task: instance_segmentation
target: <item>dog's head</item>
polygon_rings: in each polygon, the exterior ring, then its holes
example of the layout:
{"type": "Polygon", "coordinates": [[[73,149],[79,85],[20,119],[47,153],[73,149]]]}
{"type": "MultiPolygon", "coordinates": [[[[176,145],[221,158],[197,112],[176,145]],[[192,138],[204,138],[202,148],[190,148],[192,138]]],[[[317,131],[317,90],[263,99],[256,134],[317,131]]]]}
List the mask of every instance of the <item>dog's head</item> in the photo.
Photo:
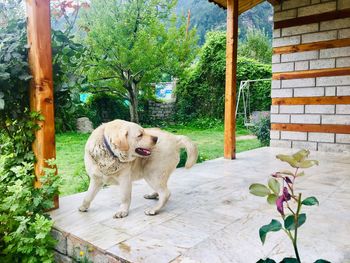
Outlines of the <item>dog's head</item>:
{"type": "Polygon", "coordinates": [[[157,142],[158,138],[146,133],[142,127],[134,123],[121,120],[116,120],[106,124],[104,131],[104,136],[110,148],[114,155],[118,157],[120,161],[125,162],[129,162],[134,160],[138,157],[147,157],[151,155],[152,149],[157,142]]]}

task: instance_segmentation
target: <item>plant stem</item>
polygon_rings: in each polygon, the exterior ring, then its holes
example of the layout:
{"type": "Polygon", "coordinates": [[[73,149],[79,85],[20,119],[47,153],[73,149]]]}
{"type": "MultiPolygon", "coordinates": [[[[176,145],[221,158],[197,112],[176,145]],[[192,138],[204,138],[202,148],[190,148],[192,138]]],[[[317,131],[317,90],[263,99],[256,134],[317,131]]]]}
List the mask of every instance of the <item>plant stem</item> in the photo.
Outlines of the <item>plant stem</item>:
{"type": "Polygon", "coordinates": [[[297,228],[298,230],[297,226],[295,229],[293,243],[294,251],[298,262],[301,263],[301,262],[298,250],[297,243],[297,228]]]}
{"type": "Polygon", "coordinates": [[[297,241],[298,225],[299,214],[301,209],[301,193],[299,193],[298,200],[297,212],[296,213],[294,219],[295,217],[295,229],[294,234],[293,245],[296,257],[299,263],[301,263],[300,257],[299,254],[297,245],[297,241]]]}

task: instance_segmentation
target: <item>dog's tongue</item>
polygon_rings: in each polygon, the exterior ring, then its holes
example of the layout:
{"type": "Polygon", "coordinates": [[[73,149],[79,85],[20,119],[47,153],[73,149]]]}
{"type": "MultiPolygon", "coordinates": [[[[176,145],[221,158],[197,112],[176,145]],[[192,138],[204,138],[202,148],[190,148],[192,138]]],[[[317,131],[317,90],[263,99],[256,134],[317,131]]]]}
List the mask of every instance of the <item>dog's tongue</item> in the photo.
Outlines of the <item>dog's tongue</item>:
{"type": "Polygon", "coordinates": [[[147,149],[143,148],[136,148],[135,151],[137,153],[140,155],[144,156],[148,156],[151,155],[151,151],[147,149]]]}

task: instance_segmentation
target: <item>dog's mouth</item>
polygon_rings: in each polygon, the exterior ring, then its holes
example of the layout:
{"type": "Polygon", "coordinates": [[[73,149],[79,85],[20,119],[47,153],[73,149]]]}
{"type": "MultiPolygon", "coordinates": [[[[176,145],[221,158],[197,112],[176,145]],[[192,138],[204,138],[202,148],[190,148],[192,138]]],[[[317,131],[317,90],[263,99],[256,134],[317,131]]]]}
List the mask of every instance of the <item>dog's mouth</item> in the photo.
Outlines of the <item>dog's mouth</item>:
{"type": "Polygon", "coordinates": [[[142,156],[149,156],[151,155],[151,151],[149,149],[141,148],[136,148],[135,151],[136,153],[142,156]]]}

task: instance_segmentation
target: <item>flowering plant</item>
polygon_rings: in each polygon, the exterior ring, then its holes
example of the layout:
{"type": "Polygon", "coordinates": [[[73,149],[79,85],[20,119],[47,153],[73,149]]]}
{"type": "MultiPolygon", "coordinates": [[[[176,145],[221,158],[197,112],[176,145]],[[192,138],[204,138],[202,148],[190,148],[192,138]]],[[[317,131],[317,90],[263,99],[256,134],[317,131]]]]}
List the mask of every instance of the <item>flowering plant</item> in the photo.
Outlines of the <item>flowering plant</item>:
{"type": "MultiPolygon", "coordinates": [[[[310,153],[309,151],[304,149],[292,155],[284,155],[280,154],[275,157],[283,162],[287,162],[295,170],[294,172],[287,170],[277,172],[272,174],[267,186],[262,184],[254,183],[249,188],[251,194],[262,197],[267,197],[267,202],[270,204],[275,205],[277,210],[283,221],[283,227],[279,220],[272,219],[272,220],[269,224],[262,226],[259,230],[259,235],[262,243],[264,244],[267,233],[283,230],[287,235],[291,241],[293,246],[296,258],[286,258],[281,261],[283,262],[288,263],[301,263],[300,257],[297,244],[298,232],[298,228],[304,224],[306,220],[306,214],[302,212],[302,206],[307,206],[320,205],[316,197],[312,196],[302,199],[302,193],[296,193],[295,186],[295,181],[300,177],[305,175],[304,171],[300,171],[300,169],[309,168],[318,164],[318,160],[309,160],[307,159],[310,153]]],[[[274,263],[275,261],[271,259],[264,260],[259,260],[258,263],[274,263]]],[[[329,262],[321,259],[314,263],[324,263],[329,262]]]]}

